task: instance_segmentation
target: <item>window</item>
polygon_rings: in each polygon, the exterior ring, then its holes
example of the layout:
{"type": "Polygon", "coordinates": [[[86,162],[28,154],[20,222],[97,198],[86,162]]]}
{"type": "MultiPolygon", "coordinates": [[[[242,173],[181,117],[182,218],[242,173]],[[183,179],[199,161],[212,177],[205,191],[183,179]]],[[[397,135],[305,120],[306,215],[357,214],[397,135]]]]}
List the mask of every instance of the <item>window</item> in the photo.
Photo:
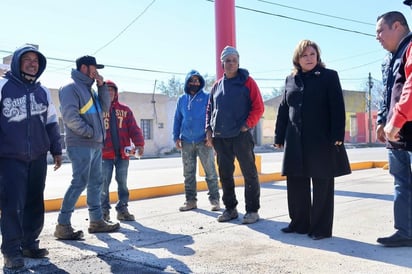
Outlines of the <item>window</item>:
{"type": "Polygon", "coordinates": [[[63,136],[65,132],[64,123],[61,117],[57,119],[59,120],[58,122],[61,136],[62,134],[63,136]]]}
{"type": "Polygon", "coordinates": [[[66,149],[65,138],[65,130],[64,123],[61,117],[59,117],[58,120],[59,129],[61,138],[61,144],[63,149],[66,149]]]}
{"type": "Polygon", "coordinates": [[[141,119],[140,122],[141,128],[143,132],[144,139],[147,140],[151,140],[153,137],[153,120],[149,119],[141,119]]]}

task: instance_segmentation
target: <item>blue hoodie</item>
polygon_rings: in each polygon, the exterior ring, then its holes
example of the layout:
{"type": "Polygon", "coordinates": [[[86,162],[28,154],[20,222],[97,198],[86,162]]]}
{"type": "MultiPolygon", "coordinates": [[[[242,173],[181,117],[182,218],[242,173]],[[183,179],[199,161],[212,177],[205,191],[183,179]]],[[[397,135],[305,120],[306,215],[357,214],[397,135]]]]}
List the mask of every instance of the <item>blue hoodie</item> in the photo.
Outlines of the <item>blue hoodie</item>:
{"type": "Polygon", "coordinates": [[[62,150],[60,140],[59,126],[58,126],[56,110],[52,102],[49,90],[41,85],[37,80],[44,71],[46,67],[46,58],[34,46],[26,45],[16,50],[13,55],[11,63],[11,68],[4,77],[0,79],[0,157],[18,159],[26,161],[34,160],[50,151],[52,155],[62,155],[62,150]],[[37,54],[39,61],[39,69],[32,82],[28,82],[22,75],[20,68],[20,61],[22,56],[28,52],[33,52],[37,54]]]}
{"type": "Polygon", "coordinates": [[[204,92],[205,81],[198,71],[192,70],[186,75],[184,90],[185,93],[178,98],[177,105],[174,117],[173,134],[173,140],[181,139],[183,142],[196,143],[204,141],[206,137],[205,133],[206,111],[209,99],[209,94],[204,92]],[[199,77],[200,85],[198,92],[193,95],[189,93],[188,82],[193,75],[199,77]]]}

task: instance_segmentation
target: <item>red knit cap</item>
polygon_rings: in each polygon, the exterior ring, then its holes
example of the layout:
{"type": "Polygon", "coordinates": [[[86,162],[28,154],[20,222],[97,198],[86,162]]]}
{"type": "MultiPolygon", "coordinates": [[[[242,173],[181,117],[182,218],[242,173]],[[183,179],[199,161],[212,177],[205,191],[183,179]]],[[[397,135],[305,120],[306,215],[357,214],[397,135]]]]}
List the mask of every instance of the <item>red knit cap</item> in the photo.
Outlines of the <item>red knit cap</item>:
{"type": "Polygon", "coordinates": [[[109,87],[113,87],[116,91],[117,92],[118,91],[118,87],[117,86],[114,82],[110,80],[107,80],[105,81],[107,86],[109,87]]]}

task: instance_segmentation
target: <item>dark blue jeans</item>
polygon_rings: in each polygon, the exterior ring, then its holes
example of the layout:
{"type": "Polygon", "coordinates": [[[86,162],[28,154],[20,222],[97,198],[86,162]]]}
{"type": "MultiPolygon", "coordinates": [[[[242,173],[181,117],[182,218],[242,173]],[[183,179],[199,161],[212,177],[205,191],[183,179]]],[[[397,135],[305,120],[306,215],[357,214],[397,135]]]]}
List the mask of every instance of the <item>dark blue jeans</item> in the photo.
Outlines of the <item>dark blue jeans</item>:
{"type": "Polygon", "coordinates": [[[21,248],[33,249],[38,248],[39,244],[38,238],[43,228],[44,222],[44,192],[47,169],[47,165],[46,154],[35,160],[28,162],[12,159],[0,158],[0,196],[1,218],[1,229],[2,239],[1,250],[3,254],[12,257],[20,253],[21,248]]]}
{"type": "Polygon", "coordinates": [[[121,159],[121,157],[116,157],[114,160],[106,159],[102,161],[103,187],[101,197],[102,211],[109,211],[111,207],[110,204],[109,190],[110,184],[112,179],[113,169],[115,169],[115,179],[117,183],[118,189],[118,202],[116,206],[116,211],[122,211],[126,207],[127,209],[129,198],[129,191],[127,185],[128,170],[129,164],[129,159],[121,159]]]}
{"type": "Polygon", "coordinates": [[[412,183],[411,160],[411,152],[398,150],[388,150],[389,158],[389,172],[394,178],[394,184],[395,188],[394,197],[394,226],[402,236],[412,238],[412,183]]]}
{"type": "Polygon", "coordinates": [[[238,136],[231,138],[214,138],[213,143],[215,150],[217,153],[217,160],[220,179],[223,191],[223,195],[222,199],[227,210],[228,209],[234,209],[238,203],[235,193],[235,185],[233,176],[235,168],[234,162],[235,158],[238,160],[241,171],[244,178],[245,198],[246,206],[246,212],[258,212],[260,205],[260,187],[257,169],[255,164],[254,143],[252,135],[249,131],[245,132],[241,132],[238,136]]]}

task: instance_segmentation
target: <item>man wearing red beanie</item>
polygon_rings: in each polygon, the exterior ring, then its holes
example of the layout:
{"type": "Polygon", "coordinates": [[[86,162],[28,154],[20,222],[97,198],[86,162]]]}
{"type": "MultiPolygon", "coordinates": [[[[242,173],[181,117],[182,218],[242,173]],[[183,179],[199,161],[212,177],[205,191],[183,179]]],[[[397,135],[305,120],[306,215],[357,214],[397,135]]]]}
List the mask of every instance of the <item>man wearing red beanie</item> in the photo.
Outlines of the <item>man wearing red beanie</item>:
{"type": "Polygon", "coordinates": [[[111,100],[111,105],[109,111],[103,113],[105,129],[106,129],[106,137],[102,154],[103,162],[102,161],[103,188],[101,198],[102,211],[104,220],[110,221],[110,211],[109,188],[111,181],[114,167],[116,173],[115,177],[118,187],[118,201],[116,207],[117,215],[117,219],[121,221],[135,221],[134,215],[130,214],[128,210],[129,192],[127,186],[127,180],[129,161],[129,156],[133,155],[142,156],[144,151],[144,140],[142,131],[137,124],[132,111],[129,107],[119,102],[118,97],[118,86],[112,81],[107,79],[106,84],[108,88],[111,100]]]}

